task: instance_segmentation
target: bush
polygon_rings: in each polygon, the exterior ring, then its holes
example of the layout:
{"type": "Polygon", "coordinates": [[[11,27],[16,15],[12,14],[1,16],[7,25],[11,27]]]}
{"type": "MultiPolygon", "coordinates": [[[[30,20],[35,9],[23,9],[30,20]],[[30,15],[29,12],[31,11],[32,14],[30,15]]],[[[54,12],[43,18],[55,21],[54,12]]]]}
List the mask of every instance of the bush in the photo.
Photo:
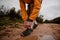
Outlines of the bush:
{"type": "Polygon", "coordinates": [[[41,17],[37,17],[36,21],[39,23],[43,23],[43,19],[41,17]]]}

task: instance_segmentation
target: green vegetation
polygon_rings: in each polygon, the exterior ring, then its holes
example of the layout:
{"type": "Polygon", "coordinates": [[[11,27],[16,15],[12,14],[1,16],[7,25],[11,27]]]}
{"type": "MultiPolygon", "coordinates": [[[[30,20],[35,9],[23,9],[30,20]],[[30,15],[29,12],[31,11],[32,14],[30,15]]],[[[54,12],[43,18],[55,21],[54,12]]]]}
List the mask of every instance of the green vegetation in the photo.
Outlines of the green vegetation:
{"type": "Polygon", "coordinates": [[[18,26],[16,26],[16,23],[23,23],[23,21],[21,17],[20,10],[17,11],[17,13],[14,7],[9,10],[8,9],[6,13],[2,11],[1,10],[3,7],[0,9],[0,31],[1,30],[5,29],[4,25],[5,26],[11,26],[13,28],[18,28],[18,26]]]}
{"type": "Polygon", "coordinates": [[[43,23],[43,17],[42,19],[43,15],[39,15],[41,16],[37,17],[36,21],[39,23],[43,23]]]}
{"type": "Polygon", "coordinates": [[[45,20],[44,24],[45,23],[55,23],[60,24],[60,17],[56,17],[58,18],[55,18],[51,20],[45,20]]]}
{"type": "Polygon", "coordinates": [[[23,21],[19,19],[15,19],[11,20],[6,18],[0,18],[0,26],[6,25],[10,25],[12,23],[17,23],[15,22],[23,23],[23,21]]]}

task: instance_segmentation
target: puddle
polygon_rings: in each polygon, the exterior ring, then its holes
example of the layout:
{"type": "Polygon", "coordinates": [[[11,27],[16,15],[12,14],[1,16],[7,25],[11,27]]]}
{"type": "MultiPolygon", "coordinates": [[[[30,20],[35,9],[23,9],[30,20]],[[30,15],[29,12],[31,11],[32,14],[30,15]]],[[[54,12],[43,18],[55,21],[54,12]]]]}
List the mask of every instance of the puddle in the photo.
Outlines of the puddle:
{"type": "Polygon", "coordinates": [[[38,40],[55,40],[53,36],[51,35],[43,35],[42,37],[38,37],[38,40]]]}

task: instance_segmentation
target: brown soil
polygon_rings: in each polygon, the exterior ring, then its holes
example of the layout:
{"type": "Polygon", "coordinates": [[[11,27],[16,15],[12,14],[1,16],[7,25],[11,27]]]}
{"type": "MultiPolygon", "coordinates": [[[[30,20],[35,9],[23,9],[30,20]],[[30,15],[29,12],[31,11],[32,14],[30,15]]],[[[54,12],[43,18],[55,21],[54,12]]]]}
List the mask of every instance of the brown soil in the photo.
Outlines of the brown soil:
{"type": "Polygon", "coordinates": [[[10,26],[6,27],[6,29],[0,31],[0,40],[43,40],[41,39],[45,36],[43,35],[48,35],[52,36],[55,40],[60,40],[60,24],[54,24],[50,23],[52,24],[39,24],[37,28],[31,33],[31,35],[25,37],[21,37],[20,34],[21,32],[25,30],[24,26],[23,28],[21,24],[21,27],[17,28],[12,28],[8,27],[10,26]]]}

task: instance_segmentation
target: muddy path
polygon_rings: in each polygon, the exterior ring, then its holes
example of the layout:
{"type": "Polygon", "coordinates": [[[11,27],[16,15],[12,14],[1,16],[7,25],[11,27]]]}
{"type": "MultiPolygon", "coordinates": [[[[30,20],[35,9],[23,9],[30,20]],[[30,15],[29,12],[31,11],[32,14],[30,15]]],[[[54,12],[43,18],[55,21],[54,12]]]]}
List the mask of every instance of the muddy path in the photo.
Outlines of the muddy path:
{"type": "Polygon", "coordinates": [[[37,28],[31,33],[32,34],[26,37],[22,37],[21,38],[20,33],[26,29],[24,27],[16,28],[11,28],[7,27],[6,29],[0,31],[0,40],[60,40],[60,24],[54,24],[50,23],[52,24],[39,24],[37,28]]]}

